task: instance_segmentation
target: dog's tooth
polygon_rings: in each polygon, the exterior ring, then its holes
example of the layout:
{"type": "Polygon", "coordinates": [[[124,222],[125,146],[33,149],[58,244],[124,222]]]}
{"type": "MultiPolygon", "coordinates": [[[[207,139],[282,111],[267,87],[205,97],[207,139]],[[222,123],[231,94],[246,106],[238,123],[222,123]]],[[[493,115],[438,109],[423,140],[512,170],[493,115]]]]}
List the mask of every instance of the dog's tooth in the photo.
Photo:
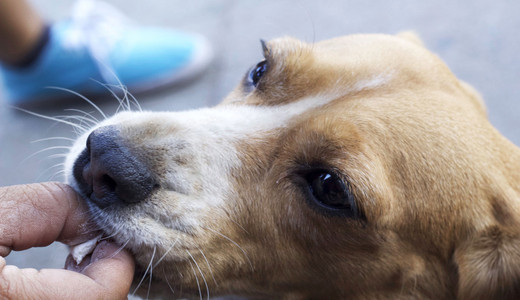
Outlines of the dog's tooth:
{"type": "Polygon", "coordinates": [[[96,246],[99,240],[101,239],[102,235],[100,235],[96,237],[95,238],[81,244],[71,247],[70,252],[72,256],[76,263],[77,264],[79,265],[87,255],[92,253],[96,246]]]}

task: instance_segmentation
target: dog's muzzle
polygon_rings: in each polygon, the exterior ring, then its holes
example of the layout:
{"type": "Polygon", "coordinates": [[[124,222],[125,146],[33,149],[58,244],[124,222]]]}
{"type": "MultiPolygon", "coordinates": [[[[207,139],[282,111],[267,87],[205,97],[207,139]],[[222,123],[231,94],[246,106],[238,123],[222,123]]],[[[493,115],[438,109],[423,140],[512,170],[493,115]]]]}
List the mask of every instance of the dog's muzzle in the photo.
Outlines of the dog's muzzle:
{"type": "Polygon", "coordinates": [[[104,208],[114,204],[130,204],[144,201],[152,192],[157,185],[152,176],[145,163],[138,159],[125,144],[119,133],[118,129],[114,126],[105,126],[95,130],[88,136],[86,147],[74,163],[73,171],[73,175],[78,183],[78,187],[82,195],[101,208],[104,208]]]}

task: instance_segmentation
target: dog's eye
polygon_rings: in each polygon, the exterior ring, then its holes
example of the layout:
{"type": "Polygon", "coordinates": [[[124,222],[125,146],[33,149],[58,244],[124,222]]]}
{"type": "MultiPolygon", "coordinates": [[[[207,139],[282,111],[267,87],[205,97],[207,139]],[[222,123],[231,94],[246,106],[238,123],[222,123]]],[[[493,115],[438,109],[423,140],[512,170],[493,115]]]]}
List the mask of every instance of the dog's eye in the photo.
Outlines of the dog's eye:
{"type": "Polygon", "coordinates": [[[267,63],[265,60],[260,62],[254,67],[251,70],[248,77],[248,80],[251,85],[255,87],[258,85],[259,81],[266,71],[267,69],[267,63]]]}
{"type": "Polygon", "coordinates": [[[360,216],[354,197],[351,192],[348,184],[332,172],[324,170],[317,170],[305,174],[304,177],[307,183],[308,190],[313,202],[321,209],[323,209],[330,213],[350,217],[358,217],[360,216]]]}

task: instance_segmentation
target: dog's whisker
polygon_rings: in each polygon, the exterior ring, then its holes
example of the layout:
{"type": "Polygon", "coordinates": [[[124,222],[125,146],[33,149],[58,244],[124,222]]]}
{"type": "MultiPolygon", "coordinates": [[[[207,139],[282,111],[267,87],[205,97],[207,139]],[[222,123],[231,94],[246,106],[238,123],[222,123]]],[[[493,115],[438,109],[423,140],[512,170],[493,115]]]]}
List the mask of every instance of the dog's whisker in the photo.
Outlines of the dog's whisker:
{"type": "Polygon", "coordinates": [[[87,132],[84,130],[80,130],[77,128],[73,128],[73,131],[76,136],[77,137],[81,136],[84,132],[87,132]]]}
{"type": "MultiPolygon", "coordinates": [[[[183,278],[184,276],[183,274],[179,269],[177,265],[178,264],[173,264],[175,268],[176,269],[179,276],[179,278],[183,278]]],[[[181,284],[179,286],[179,297],[177,298],[182,298],[182,291],[183,293],[182,285],[182,281],[181,284]]],[[[163,270],[164,272],[164,269],[163,270]]]]}
{"type": "Polygon", "coordinates": [[[126,111],[126,110],[125,106],[126,107],[123,101],[118,99],[119,103],[120,103],[116,111],[116,113],[118,113],[122,111],[126,111]]]}
{"type": "MultiPolygon", "coordinates": [[[[51,180],[47,174],[48,174],[49,169],[48,171],[48,169],[38,173],[38,175],[35,179],[36,182],[42,181],[46,181],[51,180]],[[46,174],[48,179],[49,178],[48,180],[42,180],[42,177],[43,179],[45,175],[46,177],[46,174]]],[[[52,177],[51,175],[50,177],[52,177]]]]}
{"type": "Polygon", "coordinates": [[[179,240],[180,238],[178,237],[172,244],[169,248],[158,260],[155,264],[154,267],[156,267],[166,256],[174,247],[179,240]]]}
{"type": "Polygon", "coordinates": [[[205,261],[212,276],[214,282],[217,287],[218,285],[218,284],[215,278],[211,265],[210,265],[208,260],[206,256],[203,252],[202,249],[198,248],[198,249],[203,257],[205,261]]]}
{"type": "Polygon", "coordinates": [[[37,155],[42,153],[45,152],[53,150],[59,150],[59,149],[63,150],[63,149],[67,150],[67,153],[70,149],[70,146],[52,146],[40,150],[30,155],[23,160],[22,159],[21,164],[25,163],[30,159],[37,155]]]}
{"type": "Polygon", "coordinates": [[[142,112],[142,108],[139,102],[136,98],[132,93],[128,92],[128,94],[133,101],[131,102],[133,102],[135,107],[136,107],[138,111],[142,112]]]}
{"type": "Polygon", "coordinates": [[[131,111],[131,107],[128,95],[128,91],[126,87],[123,87],[122,90],[124,95],[123,99],[125,100],[127,110],[130,111],[131,111]]]}
{"type": "MultiPolygon", "coordinates": [[[[48,168],[47,169],[46,171],[52,170],[52,169],[60,167],[61,168],[66,164],[62,162],[63,163],[59,163],[52,166],[48,168]]],[[[65,172],[65,170],[60,170],[60,172],[65,172]]]]}
{"type": "MultiPolygon", "coordinates": [[[[196,261],[193,256],[190,252],[186,250],[187,253],[190,257],[194,263],[197,268],[199,272],[200,273],[205,285],[207,293],[207,296],[208,300],[209,300],[210,296],[209,287],[207,283],[206,279],[199,265],[196,261]]],[[[202,296],[201,294],[201,298],[202,300],[202,296]]]]}
{"type": "Polygon", "coordinates": [[[116,111],[118,112],[122,109],[124,111],[131,111],[131,108],[130,103],[128,97],[129,92],[127,87],[121,83],[117,84],[105,84],[105,85],[112,95],[118,101],[119,105],[116,111]],[[120,90],[122,94],[122,97],[118,97],[120,96],[114,91],[115,89],[120,90]]]}
{"type": "Polygon", "coordinates": [[[124,110],[128,111],[132,111],[132,109],[131,104],[135,104],[133,105],[139,110],[137,111],[142,111],[142,109],[138,101],[133,95],[133,94],[129,92],[127,87],[125,85],[121,84],[117,85],[113,84],[106,84],[106,86],[113,87],[108,89],[111,93],[118,101],[120,105],[117,109],[118,112],[121,108],[124,110]],[[121,90],[123,94],[123,97],[121,98],[114,92],[113,88],[115,88],[121,90]],[[132,100],[131,102],[129,101],[132,100]]]}
{"type": "Polygon", "coordinates": [[[67,125],[71,126],[74,128],[82,130],[83,132],[87,130],[88,129],[78,124],[65,120],[60,119],[55,117],[52,117],[41,114],[17,107],[13,107],[13,108],[31,115],[41,118],[53,121],[67,125]]]}
{"type": "Polygon", "coordinates": [[[78,113],[82,114],[86,117],[90,119],[93,124],[96,124],[100,122],[93,114],[79,109],[65,109],[65,111],[69,111],[78,113]]]}
{"type": "Polygon", "coordinates": [[[122,83],[116,78],[118,77],[114,75],[114,77],[118,80],[119,84],[112,84],[103,82],[93,79],[92,80],[97,83],[103,87],[118,101],[119,105],[117,109],[116,108],[116,112],[118,112],[121,105],[122,100],[121,99],[114,90],[115,89],[121,89],[122,83]]]}
{"type": "Polygon", "coordinates": [[[124,110],[125,106],[125,102],[124,99],[120,98],[114,90],[114,88],[121,89],[122,89],[121,87],[116,85],[112,85],[100,83],[101,84],[108,90],[113,97],[117,100],[119,104],[116,110],[116,113],[120,111],[122,107],[124,110]]]}
{"type": "Polygon", "coordinates": [[[81,115],[77,114],[79,115],[70,115],[56,116],[58,117],[66,120],[69,119],[76,120],[78,121],[80,125],[82,125],[87,128],[89,128],[98,123],[100,122],[91,118],[90,116],[86,115],[81,115]]]}
{"type": "Polygon", "coordinates": [[[229,215],[228,214],[228,219],[236,225],[242,230],[246,233],[249,234],[249,233],[241,224],[236,221],[229,215]]]}
{"type": "Polygon", "coordinates": [[[114,233],[105,237],[103,237],[99,240],[107,240],[113,238],[111,237],[117,236],[120,231],[120,229],[117,229],[114,233]]]}
{"type": "Polygon", "coordinates": [[[62,167],[62,169],[56,171],[53,176],[50,177],[53,178],[54,178],[58,176],[64,176],[65,172],[66,174],[66,169],[65,171],[62,167]]]}
{"type": "MultiPolygon", "coordinates": [[[[110,257],[111,258],[112,258],[118,255],[126,246],[130,241],[132,239],[128,239],[125,243],[118,248],[110,257]]],[[[101,238],[100,241],[102,240],[101,238]]]]}
{"type": "Polygon", "coordinates": [[[55,117],[65,120],[74,120],[78,121],[78,125],[82,126],[87,130],[93,125],[99,123],[92,120],[88,117],[77,115],[60,115],[55,117]]]}
{"type": "Polygon", "coordinates": [[[140,287],[141,285],[144,281],[148,273],[148,272],[152,266],[153,259],[155,255],[156,247],[154,247],[154,252],[153,250],[152,256],[147,268],[140,281],[133,292],[132,295],[136,295],[135,294],[140,287]]]}
{"type": "MultiPolygon", "coordinates": [[[[35,180],[37,181],[41,181],[39,180],[44,177],[46,173],[59,166],[54,165],[54,166],[48,168],[43,171],[39,174],[35,180]]],[[[52,180],[57,176],[62,174],[65,173],[65,170],[59,170],[55,172],[54,173],[54,174],[49,177],[48,180],[52,180]]]]}
{"type": "Polygon", "coordinates": [[[130,92],[129,92],[127,87],[123,85],[121,85],[120,88],[122,91],[124,96],[123,97],[124,102],[125,100],[126,106],[126,110],[128,111],[132,111],[131,103],[130,101],[130,97],[128,96],[132,96],[133,97],[130,92]]]}
{"type": "MultiPolygon", "coordinates": [[[[110,74],[111,72],[111,77],[118,83],[106,83],[95,80],[94,81],[98,83],[107,89],[118,101],[120,105],[120,107],[118,107],[117,111],[119,111],[119,109],[123,103],[126,94],[127,88],[120,80],[118,76],[109,67],[108,70],[110,74]],[[115,91],[114,90],[116,89],[121,90],[123,93],[123,99],[119,98],[119,97],[115,91]]],[[[129,108],[128,106],[128,110],[130,110],[129,108]]]]}
{"type": "Polygon", "coordinates": [[[46,158],[49,159],[62,159],[68,156],[68,152],[66,153],[56,154],[50,155],[46,158]]]}
{"type": "Polygon", "coordinates": [[[196,283],[198,288],[199,294],[201,300],[203,299],[200,285],[198,277],[196,272],[193,266],[193,263],[191,261],[187,261],[189,262],[192,269],[193,273],[195,277],[196,283]]]}
{"type": "Polygon", "coordinates": [[[154,249],[152,257],[150,263],[150,269],[149,282],[148,286],[147,295],[146,299],[149,299],[149,296],[152,282],[153,276],[153,269],[154,269],[153,265],[153,261],[156,251],[156,246],[154,246],[154,249]]]}
{"type": "Polygon", "coordinates": [[[215,230],[208,227],[202,227],[213,232],[217,234],[230,242],[240,249],[244,255],[248,262],[252,271],[254,271],[254,268],[252,263],[247,253],[240,245],[230,238],[223,234],[215,230]]]}
{"type": "Polygon", "coordinates": [[[59,140],[63,140],[73,142],[75,142],[75,139],[64,137],[59,136],[55,137],[52,137],[44,138],[32,141],[30,142],[33,143],[37,143],[46,141],[59,140]]]}
{"type": "Polygon", "coordinates": [[[95,109],[102,115],[104,119],[107,119],[107,117],[104,112],[100,109],[101,108],[85,96],[79,93],[72,90],[60,87],[52,86],[51,86],[47,88],[49,88],[65,91],[70,93],[79,97],[85,101],[89,104],[95,109]]]}
{"type": "Polygon", "coordinates": [[[51,181],[55,179],[56,177],[60,176],[64,176],[65,172],[64,170],[60,170],[62,171],[58,171],[53,174],[49,179],[51,181]]]}
{"type": "Polygon", "coordinates": [[[65,163],[63,162],[59,163],[58,163],[52,166],[51,169],[60,167],[61,168],[63,169],[61,171],[65,172],[66,170],[62,168],[65,166],[65,163]]]}
{"type": "MultiPolygon", "coordinates": [[[[112,226],[109,235],[101,238],[100,240],[107,240],[119,235],[123,230],[123,225],[119,223],[116,227],[112,226]]],[[[104,216],[102,215],[102,211],[96,211],[95,218],[96,216],[95,220],[96,224],[104,224],[104,216]]],[[[125,247],[131,239],[130,237],[125,244],[125,247]]],[[[101,226],[99,227],[107,229],[106,225],[105,226],[101,226]]],[[[105,234],[109,234],[108,233],[105,229],[105,234]]]]}
{"type": "Polygon", "coordinates": [[[165,272],[165,269],[161,270],[163,271],[163,278],[166,283],[168,286],[173,295],[175,295],[175,292],[169,281],[167,276],[165,272]]]}

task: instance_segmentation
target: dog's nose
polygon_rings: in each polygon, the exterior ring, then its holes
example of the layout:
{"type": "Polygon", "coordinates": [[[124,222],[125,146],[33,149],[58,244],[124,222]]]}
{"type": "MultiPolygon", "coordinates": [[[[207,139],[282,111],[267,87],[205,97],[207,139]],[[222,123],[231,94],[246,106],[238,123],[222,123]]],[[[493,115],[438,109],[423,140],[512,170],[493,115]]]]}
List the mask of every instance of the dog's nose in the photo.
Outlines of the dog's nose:
{"type": "Polygon", "coordinates": [[[116,127],[112,126],[105,126],[95,130],[88,136],[86,148],[75,163],[73,172],[75,178],[78,182],[83,193],[93,202],[100,207],[103,208],[116,203],[128,204],[135,203],[145,200],[151,193],[155,187],[155,183],[147,166],[134,155],[131,152],[129,148],[125,146],[116,127]]]}

